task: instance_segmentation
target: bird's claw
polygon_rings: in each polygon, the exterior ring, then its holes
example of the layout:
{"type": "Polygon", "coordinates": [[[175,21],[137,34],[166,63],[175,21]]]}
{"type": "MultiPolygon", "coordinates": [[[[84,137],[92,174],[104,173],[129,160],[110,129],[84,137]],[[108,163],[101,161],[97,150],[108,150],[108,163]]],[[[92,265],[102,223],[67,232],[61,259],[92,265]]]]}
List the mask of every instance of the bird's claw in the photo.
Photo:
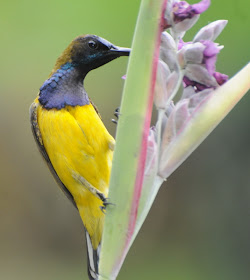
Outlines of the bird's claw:
{"type": "Polygon", "coordinates": [[[119,107],[115,109],[114,115],[117,119],[118,120],[114,119],[111,119],[112,122],[116,124],[118,123],[118,121],[120,114],[120,107],[119,107]]]}
{"type": "Polygon", "coordinates": [[[119,107],[115,109],[114,115],[118,120],[120,113],[120,107],[119,107]]]}
{"type": "Polygon", "coordinates": [[[100,210],[101,210],[103,214],[106,214],[106,207],[109,205],[115,205],[115,204],[108,202],[103,202],[103,206],[100,206],[100,210]]]}
{"type": "Polygon", "coordinates": [[[101,193],[100,192],[99,197],[102,201],[104,203],[102,204],[104,205],[100,206],[100,210],[104,213],[103,214],[107,213],[104,211],[106,211],[106,207],[109,205],[116,205],[112,203],[107,201],[109,198],[107,198],[101,193]]]}

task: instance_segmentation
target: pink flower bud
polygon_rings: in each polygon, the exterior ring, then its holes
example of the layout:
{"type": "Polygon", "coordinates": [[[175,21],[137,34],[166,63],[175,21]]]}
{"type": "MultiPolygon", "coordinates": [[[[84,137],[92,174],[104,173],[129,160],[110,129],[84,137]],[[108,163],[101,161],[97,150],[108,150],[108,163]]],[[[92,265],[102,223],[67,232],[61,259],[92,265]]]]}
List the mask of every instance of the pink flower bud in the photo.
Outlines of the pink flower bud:
{"type": "Polygon", "coordinates": [[[179,34],[180,37],[183,37],[184,33],[189,29],[196,23],[199,18],[200,14],[207,10],[210,5],[210,0],[203,0],[196,4],[191,5],[185,1],[176,1],[178,0],[171,1],[169,0],[168,2],[166,11],[165,16],[165,28],[167,28],[171,27],[174,32],[179,34]]]}

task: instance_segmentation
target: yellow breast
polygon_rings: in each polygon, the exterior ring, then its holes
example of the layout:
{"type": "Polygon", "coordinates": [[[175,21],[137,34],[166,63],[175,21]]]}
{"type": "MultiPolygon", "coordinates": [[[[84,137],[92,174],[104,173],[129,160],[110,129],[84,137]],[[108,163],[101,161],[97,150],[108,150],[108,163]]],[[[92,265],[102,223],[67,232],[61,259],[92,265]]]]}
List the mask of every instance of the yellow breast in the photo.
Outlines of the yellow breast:
{"type": "Polygon", "coordinates": [[[67,106],[60,110],[55,109],[47,110],[39,106],[37,111],[38,123],[44,145],[52,164],[60,179],[73,196],[76,203],[85,226],[93,240],[96,239],[96,248],[100,241],[103,223],[103,214],[100,209],[102,202],[92,194],[76,179],[77,175],[81,176],[96,188],[102,192],[107,197],[112,160],[114,143],[113,137],[109,134],[97,113],[91,104],[87,105],[73,107],[67,106]],[[98,237],[92,237],[99,232],[98,237]]]}

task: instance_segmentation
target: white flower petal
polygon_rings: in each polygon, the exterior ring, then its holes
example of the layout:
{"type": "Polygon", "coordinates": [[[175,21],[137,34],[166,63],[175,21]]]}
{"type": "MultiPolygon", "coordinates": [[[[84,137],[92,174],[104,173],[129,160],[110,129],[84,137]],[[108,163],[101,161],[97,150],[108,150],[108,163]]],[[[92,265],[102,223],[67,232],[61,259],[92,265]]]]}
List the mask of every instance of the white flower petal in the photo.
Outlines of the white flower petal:
{"type": "Polygon", "coordinates": [[[203,60],[203,52],[206,47],[202,43],[196,42],[198,43],[188,44],[186,45],[181,49],[183,52],[184,59],[187,65],[187,63],[192,63],[201,64],[203,60]]]}
{"type": "Polygon", "coordinates": [[[175,112],[175,130],[177,135],[180,130],[181,130],[183,126],[186,122],[190,116],[189,109],[188,110],[189,104],[189,100],[187,99],[182,99],[184,100],[180,100],[176,105],[175,112]]]}
{"type": "Polygon", "coordinates": [[[215,78],[209,74],[208,70],[206,69],[204,65],[200,64],[188,64],[185,70],[185,74],[184,75],[188,77],[191,80],[205,85],[209,87],[217,87],[218,85],[215,78]]]}
{"type": "Polygon", "coordinates": [[[158,64],[156,81],[155,88],[155,93],[154,98],[155,106],[158,108],[165,108],[165,102],[167,94],[166,83],[167,85],[167,79],[170,74],[170,72],[169,68],[166,63],[160,60],[159,60],[158,64]]]}
{"type": "Polygon", "coordinates": [[[217,20],[200,29],[198,33],[195,36],[193,40],[195,42],[197,42],[203,40],[207,40],[214,41],[219,35],[225,27],[228,21],[226,20],[217,20]]]}
{"type": "Polygon", "coordinates": [[[161,39],[160,54],[160,59],[164,61],[169,67],[169,68],[171,71],[176,70],[177,58],[176,51],[177,53],[176,44],[172,36],[167,32],[163,32],[162,35],[161,39]]]}
{"type": "Polygon", "coordinates": [[[194,91],[194,87],[190,86],[186,87],[185,87],[183,91],[183,93],[181,99],[189,98],[193,95],[196,94],[195,89],[194,91]]]}

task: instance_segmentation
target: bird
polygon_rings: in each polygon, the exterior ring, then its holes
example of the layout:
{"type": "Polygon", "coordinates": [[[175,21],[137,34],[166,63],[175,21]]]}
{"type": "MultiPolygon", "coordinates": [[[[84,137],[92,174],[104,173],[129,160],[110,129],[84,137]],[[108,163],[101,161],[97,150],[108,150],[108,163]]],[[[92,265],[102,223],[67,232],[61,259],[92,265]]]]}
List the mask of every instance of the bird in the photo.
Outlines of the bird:
{"type": "Polygon", "coordinates": [[[89,97],[84,87],[84,79],[89,72],[121,56],[129,56],[131,49],[119,47],[98,36],[89,34],[76,37],[57,59],[54,67],[48,78],[40,88],[38,95],[30,107],[30,115],[31,129],[39,150],[56,181],[64,193],[78,210],[85,229],[88,260],[88,274],[90,280],[98,280],[98,267],[106,205],[110,204],[107,200],[113,153],[115,141],[106,128],[96,107],[89,97]]]}

